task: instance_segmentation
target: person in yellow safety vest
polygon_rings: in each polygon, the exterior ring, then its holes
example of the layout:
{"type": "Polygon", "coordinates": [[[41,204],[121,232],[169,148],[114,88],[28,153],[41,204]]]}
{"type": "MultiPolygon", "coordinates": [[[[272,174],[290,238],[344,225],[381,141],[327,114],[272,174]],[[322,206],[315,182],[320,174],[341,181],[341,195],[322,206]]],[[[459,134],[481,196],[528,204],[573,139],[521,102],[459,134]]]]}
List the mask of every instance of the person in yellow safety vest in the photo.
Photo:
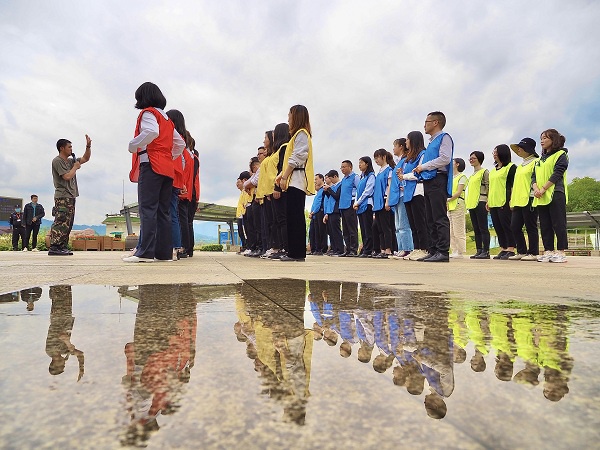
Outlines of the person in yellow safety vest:
{"type": "Polygon", "coordinates": [[[492,154],[495,162],[495,170],[491,171],[489,176],[490,182],[487,206],[492,218],[492,222],[498,238],[498,242],[501,250],[493,259],[506,260],[511,256],[515,256],[514,247],[514,237],[511,230],[511,211],[509,205],[514,179],[516,167],[511,161],[511,154],[510,149],[506,144],[502,144],[495,147],[492,154]]]}
{"type": "Polygon", "coordinates": [[[535,164],[539,157],[535,150],[536,143],[533,139],[526,137],[521,140],[518,144],[511,144],[510,147],[517,155],[523,158],[522,163],[517,167],[511,196],[510,205],[512,212],[511,227],[515,240],[517,250],[517,254],[509,257],[509,260],[537,261],[537,257],[539,253],[539,238],[537,222],[538,218],[537,208],[533,207],[533,203],[534,197],[531,182],[532,175],[535,164]],[[523,231],[523,225],[527,231],[528,245],[527,245],[523,231]]]}
{"type": "Polygon", "coordinates": [[[449,258],[462,258],[466,250],[466,226],[465,217],[466,211],[465,200],[465,196],[468,179],[464,172],[466,165],[464,160],[460,158],[454,158],[453,163],[453,172],[452,195],[447,201],[448,215],[450,222],[450,247],[452,251],[449,258]]]}
{"type": "Polygon", "coordinates": [[[477,150],[470,153],[469,162],[473,168],[474,172],[469,181],[469,187],[467,191],[466,202],[466,207],[469,213],[473,226],[477,251],[476,254],[470,256],[470,259],[489,259],[490,234],[488,226],[488,213],[486,207],[488,197],[489,185],[489,171],[481,166],[484,161],[485,156],[483,152],[477,150]]]}
{"type": "Polygon", "coordinates": [[[540,229],[545,252],[537,258],[539,262],[567,263],[565,252],[568,247],[566,224],[566,206],[568,202],[568,192],[566,179],[569,161],[566,148],[564,148],[565,137],[554,129],[548,129],[541,134],[540,141],[542,149],[542,154],[534,169],[532,177],[532,183],[534,195],[533,207],[537,206],[540,223],[540,229]],[[556,237],[556,251],[554,242],[556,237]]]}

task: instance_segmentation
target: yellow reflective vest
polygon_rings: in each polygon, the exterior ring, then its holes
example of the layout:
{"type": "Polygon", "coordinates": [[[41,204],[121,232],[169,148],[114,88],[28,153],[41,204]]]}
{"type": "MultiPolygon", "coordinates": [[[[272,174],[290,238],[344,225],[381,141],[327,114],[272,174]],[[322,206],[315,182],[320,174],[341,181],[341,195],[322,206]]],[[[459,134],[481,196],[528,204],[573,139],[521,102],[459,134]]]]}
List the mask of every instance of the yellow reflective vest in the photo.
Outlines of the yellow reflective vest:
{"type": "Polygon", "coordinates": [[[519,165],[516,170],[515,174],[513,187],[510,200],[510,207],[524,207],[528,205],[530,197],[531,189],[532,175],[537,159],[534,159],[525,165],[519,165]]]}
{"type": "Polygon", "coordinates": [[[470,177],[469,182],[469,186],[467,191],[466,200],[466,209],[475,209],[478,205],[481,192],[481,185],[485,172],[488,170],[481,168],[470,177]]]}
{"type": "Polygon", "coordinates": [[[452,195],[455,195],[458,189],[459,184],[462,179],[464,186],[463,191],[459,197],[453,200],[448,202],[448,211],[452,211],[456,209],[458,202],[458,198],[462,198],[464,200],[467,187],[468,183],[468,178],[462,171],[453,177],[452,195]]]}
{"type": "MultiPolygon", "coordinates": [[[[537,187],[541,189],[550,178],[554,171],[554,168],[557,160],[562,154],[567,153],[563,150],[559,150],[544,160],[540,158],[536,163],[534,169],[537,187]]],[[[549,189],[545,191],[541,198],[534,198],[533,206],[544,205],[548,205],[552,200],[555,186],[553,184],[549,189]]],[[[568,204],[567,172],[567,171],[565,171],[563,175],[566,200],[568,204]]]]}
{"type": "Polygon", "coordinates": [[[284,157],[284,168],[287,164],[287,162],[293,153],[294,146],[294,142],[297,136],[301,132],[307,133],[308,138],[308,156],[305,164],[304,171],[306,179],[306,183],[305,192],[308,195],[313,195],[315,194],[313,161],[312,140],[310,135],[306,129],[300,129],[293,135],[288,144],[286,150],[284,157]]]}
{"type": "Polygon", "coordinates": [[[488,205],[490,208],[495,207],[501,207],[505,205],[506,201],[507,179],[508,173],[510,169],[514,164],[511,162],[505,166],[491,171],[489,177],[489,184],[488,205]]]}

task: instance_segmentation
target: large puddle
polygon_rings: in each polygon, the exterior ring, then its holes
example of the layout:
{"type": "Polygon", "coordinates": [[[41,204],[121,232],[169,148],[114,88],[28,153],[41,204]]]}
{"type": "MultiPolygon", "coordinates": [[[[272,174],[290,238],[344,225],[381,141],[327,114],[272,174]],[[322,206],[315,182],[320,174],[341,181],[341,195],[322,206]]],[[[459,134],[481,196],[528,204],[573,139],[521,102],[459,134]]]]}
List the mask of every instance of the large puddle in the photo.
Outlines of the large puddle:
{"type": "Polygon", "coordinates": [[[51,286],[0,295],[0,444],[1,448],[117,448],[123,446],[147,446],[153,448],[371,448],[427,447],[440,448],[595,448],[600,440],[600,304],[572,301],[565,305],[505,301],[487,302],[395,286],[285,279],[281,280],[251,280],[237,285],[51,286]]]}

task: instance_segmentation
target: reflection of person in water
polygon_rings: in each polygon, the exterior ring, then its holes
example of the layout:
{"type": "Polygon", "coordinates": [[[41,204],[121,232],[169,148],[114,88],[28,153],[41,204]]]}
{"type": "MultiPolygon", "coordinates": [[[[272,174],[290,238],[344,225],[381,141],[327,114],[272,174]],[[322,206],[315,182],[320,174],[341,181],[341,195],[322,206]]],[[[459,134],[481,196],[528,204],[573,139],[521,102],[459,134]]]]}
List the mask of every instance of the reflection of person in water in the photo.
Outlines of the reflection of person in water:
{"type": "Polygon", "coordinates": [[[63,285],[51,286],[49,290],[49,295],[51,302],[50,323],[46,343],[46,353],[51,359],[48,372],[52,375],[57,375],[63,373],[69,356],[74,355],[78,362],[79,370],[77,382],[84,376],[84,353],[76,348],[71,342],[71,335],[75,318],[72,316],[72,297],[71,286],[63,285]]]}
{"type": "Polygon", "coordinates": [[[139,301],[134,332],[134,341],[125,345],[127,373],[122,380],[128,388],[127,395],[127,408],[131,421],[122,441],[124,445],[137,445],[146,441],[149,437],[151,432],[159,429],[157,419],[160,414],[164,415],[173,414],[179,407],[179,397],[183,384],[189,382],[191,369],[194,365],[197,318],[195,311],[196,303],[189,285],[141,285],[139,289],[139,301]]]}
{"type": "MultiPolygon", "coordinates": [[[[304,305],[310,302],[310,289],[303,280],[285,280],[284,284],[279,280],[262,280],[259,292],[247,283],[242,286],[240,301],[244,304],[237,304],[238,320],[243,323],[241,310],[250,317],[252,324],[245,328],[254,330],[254,338],[256,343],[255,368],[264,387],[263,392],[275,401],[283,403],[284,419],[302,426],[305,422],[306,406],[308,401],[312,351],[314,339],[312,329],[306,329],[307,316],[306,312],[311,312],[309,307],[304,305]],[[283,287],[285,290],[287,312],[264,303],[264,298],[276,300],[283,287]]],[[[319,321],[327,327],[331,324],[331,308],[318,311],[319,321]]],[[[313,316],[317,327],[316,316],[313,316]]]]}
{"type": "Polygon", "coordinates": [[[21,290],[21,300],[27,303],[26,307],[27,311],[34,311],[34,303],[40,299],[42,292],[42,287],[32,287],[32,288],[21,290]]]}

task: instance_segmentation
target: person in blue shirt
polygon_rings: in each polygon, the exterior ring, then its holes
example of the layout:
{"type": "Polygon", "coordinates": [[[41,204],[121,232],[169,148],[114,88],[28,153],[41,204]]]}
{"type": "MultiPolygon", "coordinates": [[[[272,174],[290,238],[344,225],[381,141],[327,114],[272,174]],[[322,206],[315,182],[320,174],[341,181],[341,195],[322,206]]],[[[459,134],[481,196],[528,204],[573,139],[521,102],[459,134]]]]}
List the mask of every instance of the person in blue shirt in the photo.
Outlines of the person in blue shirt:
{"type": "Polygon", "coordinates": [[[392,217],[390,213],[390,207],[387,203],[387,196],[389,193],[389,189],[392,170],[395,165],[392,155],[384,149],[379,149],[374,152],[374,160],[379,167],[379,171],[376,177],[373,199],[373,209],[375,217],[373,226],[374,248],[377,253],[373,258],[386,259],[391,256],[392,242],[394,230],[394,226],[391,222],[392,217]]]}
{"type": "Polygon", "coordinates": [[[327,235],[326,226],[323,221],[324,215],[324,198],[323,194],[324,176],[318,172],[315,176],[315,186],[316,192],[309,215],[310,223],[309,230],[310,254],[320,256],[327,252],[327,235]]]}
{"type": "Polygon", "coordinates": [[[371,158],[368,156],[364,156],[359,159],[359,168],[361,174],[357,189],[356,199],[352,208],[356,211],[359,220],[362,240],[362,248],[359,257],[371,257],[373,250],[373,195],[375,184],[375,175],[371,158]]]}
{"type": "Polygon", "coordinates": [[[328,256],[341,256],[344,252],[343,236],[340,223],[341,217],[339,209],[340,189],[339,173],[335,170],[330,170],[325,176],[325,183],[323,187],[324,191],[324,211],[325,215],[323,221],[327,226],[331,247],[328,256]]]}
{"type": "Polygon", "coordinates": [[[342,219],[343,236],[346,248],[346,251],[340,256],[353,257],[358,256],[358,218],[356,212],[353,207],[353,203],[356,198],[359,177],[353,171],[353,167],[352,162],[348,160],[344,160],[341,164],[341,171],[344,176],[340,183],[340,191],[339,208],[342,219]]]}
{"type": "Polygon", "coordinates": [[[394,256],[397,260],[409,255],[414,249],[412,234],[405,205],[403,199],[405,182],[401,179],[402,169],[408,151],[406,147],[406,138],[399,138],[394,141],[393,153],[396,164],[390,190],[390,195],[389,204],[395,205],[394,216],[395,231],[398,249],[394,256]]]}

